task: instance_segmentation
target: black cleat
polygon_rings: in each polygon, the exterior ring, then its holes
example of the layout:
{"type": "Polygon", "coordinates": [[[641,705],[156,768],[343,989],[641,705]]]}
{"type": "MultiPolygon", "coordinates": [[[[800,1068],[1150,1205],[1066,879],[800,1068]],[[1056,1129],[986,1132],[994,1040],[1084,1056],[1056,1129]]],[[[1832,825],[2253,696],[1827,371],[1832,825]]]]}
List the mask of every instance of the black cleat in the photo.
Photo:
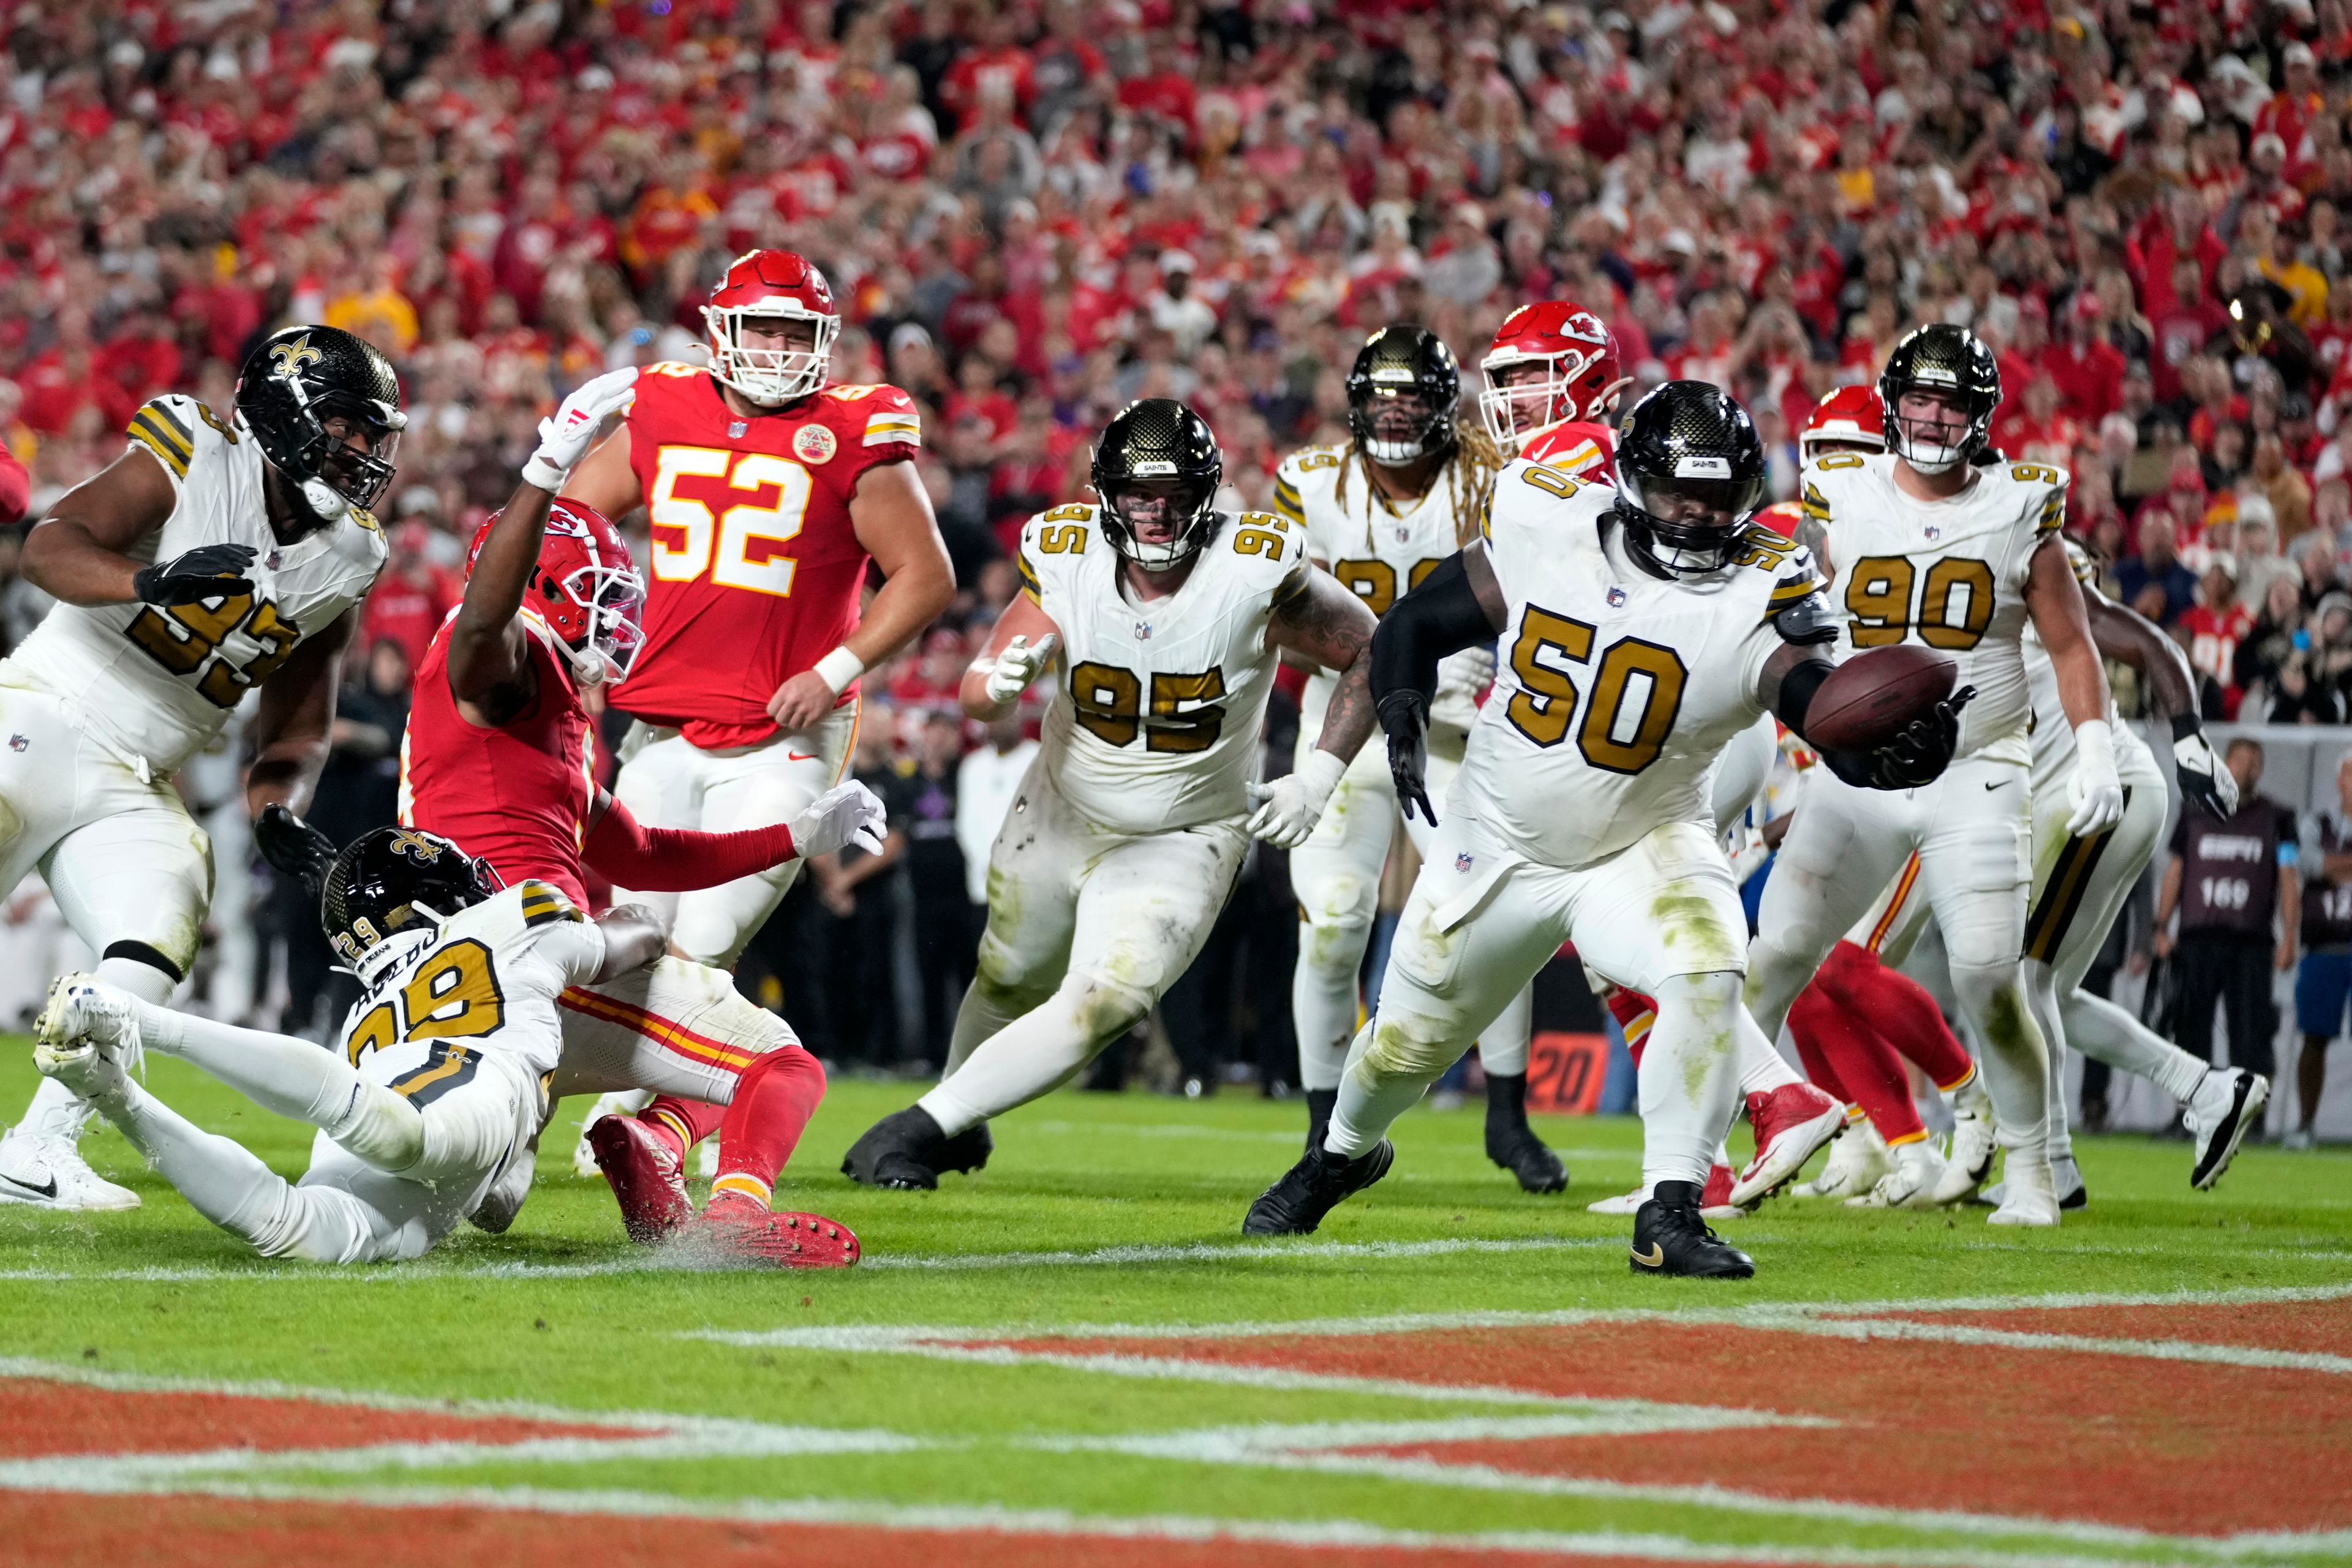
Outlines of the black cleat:
{"type": "Polygon", "coordinates": [[[1526,1193],[1544,1194],[1564,1192],[1570,1184],[1564,1163],[1537,1135],[1528,1122],[1525,1110],[1526,1075],[1487,1075],[1486,1083],[1486,1154],[1494,1164],[1511,1173],[1526,1193]]]}
{"type": "Polygon", "coordinates": [[[1348,1196],[1378,1182],[1390,1169],[1395,1156],[1391,1143],[1384,1140],[1366,1154],[1351,1159],[1318,1147],[1308,1150],[1295,1166],[1254,1202],[1242,1226],[1244,1235],[1312,1235],[1330,1210],[1348,1196]]]}
{"type": "Polygon", "coordinates": [[[1320,1147],[1327,1132],[1329,1121],[1336,1107],[1338,1093],[1336,1089],[1308,1089],[1304,1092],[1309,1115],[1309,1128],[1304,1147],[1307,1151],[1320,1147]]]}
{"type": "Polygon", "coordinates": [[[952,1144],[929,1112],[916,1105],[881,1119],[852,1145],[841,1166],[842,1173],[861,1184],[899,1190],[936,1190],[940,1170],[960,1168],[947,1163],[952,1144]]]}
{"type": "Polygon", "coordinates": [[[983,1121],[951,1138],[944,1139],[938,1147],[935,1169],[939,1172],[970,1173],[985,1168],[993,1150],[993,1140],[987,1124],[983,1121]]]}
{"type": "Polygon", "coordinates": [[[1751,1279],[1755,1271],[1751,1258],[1721,1241],[1702,1219],[1700,1212],[1701,1187],[1696,1184],[1661,1182],[1637,1212],[1629,1267],[1634,1274],[1732,1279],[1751,1279]]]}

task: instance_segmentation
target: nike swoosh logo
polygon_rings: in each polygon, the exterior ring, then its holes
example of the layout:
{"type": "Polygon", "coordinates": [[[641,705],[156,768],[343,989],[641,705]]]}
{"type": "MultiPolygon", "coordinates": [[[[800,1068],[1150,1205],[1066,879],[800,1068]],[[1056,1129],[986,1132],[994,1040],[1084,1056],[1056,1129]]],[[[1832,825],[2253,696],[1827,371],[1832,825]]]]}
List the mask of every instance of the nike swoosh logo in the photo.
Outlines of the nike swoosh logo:
{"type": "Polygon", "coordinates": [[[817,760],[815,754],[808,754],[799,753],[787,751],[787,762],[793,762],[817,760]]]}
{"type": "Polygon", "coordinates": [[[2001,787],[2001,781],[1992,781],[1985,784],[1984,787],[1987,792],[1994,791],[2001,787]]]}
{"type": "Polygon", "coordinates": [[[58,1182],[53,1173],[45,1186],[36,1186],[0,1173],[0,1183],[5,1183],[8,1187],[35,1195],[44,1200],[54,1201],[58,1194],[58,1182]]]}
{"type": "Polygon", "coordinates": [[[1642,1266],[1654,1268],[1663,1268],[1664,1258],[1662,1247],[1654,1241],[1646,1256],[1639,1250],[1632,1251],[1631,1256],[1633,1262],[1642,1266]]]}

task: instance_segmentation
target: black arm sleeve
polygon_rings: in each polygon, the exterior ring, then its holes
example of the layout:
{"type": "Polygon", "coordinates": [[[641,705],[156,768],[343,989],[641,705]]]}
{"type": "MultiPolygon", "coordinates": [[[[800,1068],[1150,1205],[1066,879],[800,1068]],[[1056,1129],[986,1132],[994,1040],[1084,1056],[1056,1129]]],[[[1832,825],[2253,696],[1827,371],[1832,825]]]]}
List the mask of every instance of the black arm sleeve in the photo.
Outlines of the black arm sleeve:
{"type": "Polygon", "coordinates": [[[1438,661],[1452,653],[1494,641],[1496,634],[1471,584],[1459,552],[1434,568],[1423,582],[1396,602],[1380,622],[1371,645],[1370,683],[1376,704],[1395,691],[1418,691],[1425,703],[1436,688],[1438,661]]]}
{"type": "Polygon", "coordinates": [[[1774,710],[1776,717],[1801,738],[1804,734],[1804,719],[1812,698],[1835,666],[1826,660],[1809,658],[1798,663],[1787,672],[1781,680],[1774,710]]]}

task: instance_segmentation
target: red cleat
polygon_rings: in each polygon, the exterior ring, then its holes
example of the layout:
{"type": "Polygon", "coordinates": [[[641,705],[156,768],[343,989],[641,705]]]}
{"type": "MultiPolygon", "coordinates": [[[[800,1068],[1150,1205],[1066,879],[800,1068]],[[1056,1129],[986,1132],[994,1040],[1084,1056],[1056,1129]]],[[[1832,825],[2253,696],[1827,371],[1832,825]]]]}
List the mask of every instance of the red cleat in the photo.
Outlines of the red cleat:
{"type": "Polygon", "coordinates": [[[752,1198],[740,1194],[723,1193],[712,1198],[699,1217],[676,1237],[679,1249],[707,1256],[710,1261],[789,1268],[849,1267],[860,1260],[860,1245],[854,1233],[838,1222],[811,1214],[771,1211],[752,1198]]]}
{"type": "Polygon", "coordinates": [[[634,1117],[606,1115],[589,1128],[586,1138],[596,1163],[612,1188],[631,1241],[646,1246],[656,1245],[695,1217],[682,1175],[682,1162],[664,1139],[634,1117]]]}
{"type": "Polygon", "coordinates": [[[1844,1122],[1844,1106],[1813,1085],[1800,1082],[1747,1096],[1746,1109],[1755,1137],[1757,1155],[1727,1194],[1730,1204],[1748,1208],[1772,1194],[1799,1173],[1807,1160],[1833,1137],[1844,1122]]]}
{"type": "Polygon", "coordinates": [[[1734,1183],[1734,1173],[1727,1164],[1717,1163],[1711,1165],[1702,1194],[1700,1213],[1703,1218],[1715,1219],[1739,1217],[1748,1212],[1730,1203],[1730,1194],[1734,1183]]]}

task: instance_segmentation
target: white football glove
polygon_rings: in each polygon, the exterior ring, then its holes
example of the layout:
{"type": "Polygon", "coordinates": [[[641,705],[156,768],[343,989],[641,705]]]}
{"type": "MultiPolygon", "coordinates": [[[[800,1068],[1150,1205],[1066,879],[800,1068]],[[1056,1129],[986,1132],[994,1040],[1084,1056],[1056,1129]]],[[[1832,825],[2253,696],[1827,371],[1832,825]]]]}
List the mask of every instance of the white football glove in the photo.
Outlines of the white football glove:
{"type": "Polygon", "coordinates": [[[986,693],[991,703],[1000,708],[1016,701],[1026,689],[1051,662],[1057,646],[1057,636],[1049,633],[1032,647],[1024,636],[1016,636],[996,657],[987,679],[986,693]]]}
{"type": "Polygon", "coordinates": [[[1450,712],[1475,711],[1479,693],[1495,680],[1497,667],[1494,649],[1490,646],[1465,649],[1446,658],[1440,663],[1438,679],[1431,704],[1433,713],[1443,710],[1450,712]]]}
{"type": "Polygon", "coordinates": [[[2240,803],[2236,777],[2218,758],[2193,715],[2188,715],[2188,732],[2181,733],[2183,719],[2177,719],[2174,751],[2178,781],[2185,799],[2223,821],[2233,816],[2240,803]]]}
{"type": "Polygon", "coordinates": [[[1247,823],[1250,833],[1276,848],[1290,850],[1307,839],[1349,765],[1335,754],[1318,748],[1297,772],[1268,783],[1252,783],[1248,787],[1249,801],[1258,808],[1247,823]]]}
{"type": "Polygon", "coordinates": [[[852,779],[832,788],[816,798],[789,824],[796,855],[804,859],[828,854],[853,845],[877,855],[883,850],[887,815],[883,802],[860,782],[852,779]]]}
{"type": "Polygon", "coordinates": [[[552,493],[560,489],[572,468],[583,457],[607,418],[625,410],[634,402],[634,384],[639,372],[634,367],[626,367],[595,376],[574,389],[554,414],[540,422],[540,444],[521,470],[523,480],[552,493]]]}
{"type": "Polygon", "coordinates": [[[2105,721],[2095,720],[2074,727],[2074,733],[2078,754],[2069,784],[2073,812],[2066,827],[2070,837],[2085,837],[2105,832],[2120,821],[2124,808],[2124,792],[2116,763],[2111,729],[2105,721]]]}

